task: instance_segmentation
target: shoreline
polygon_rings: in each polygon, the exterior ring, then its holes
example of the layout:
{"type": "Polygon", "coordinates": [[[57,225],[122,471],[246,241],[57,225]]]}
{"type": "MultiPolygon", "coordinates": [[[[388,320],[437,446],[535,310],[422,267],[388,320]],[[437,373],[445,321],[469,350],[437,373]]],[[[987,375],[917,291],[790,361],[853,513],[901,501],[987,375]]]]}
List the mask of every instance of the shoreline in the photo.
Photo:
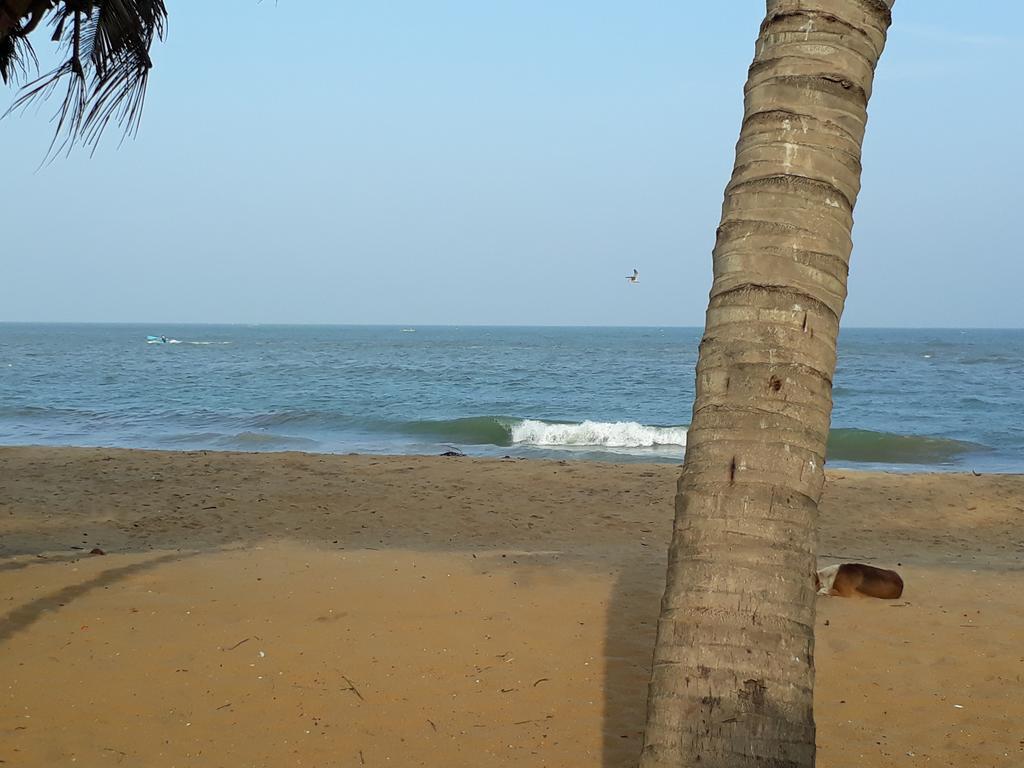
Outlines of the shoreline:
{"type": "MultiPolygon", "coordinates": [[[[629,766],[639,748],[648,673],[672,520],[677,465],[293,453],[169,452],[35,447],[0,450],[0,675],[9,684],[0,704],[0,759],[16,765],[43,766],[75,759],[81,764],[301,765],[629,766]]],[[[831,469],[821,509],[820,560],[860,560],[899,569],[907,584],[901,601],[818,599],[816,715],[821,768],[911,765],[926,757],[935,764],[1008,765],[1022,758],[1019,637],[1024,636],[1023,476],[877,473],[831,469]]]]}
{"type": "MultiPolygon", "coordinates": [[[[429,458],[442,456],[445,449],[461,451],[465,459],[492,461],[507,459],[534,461],[562,461],[570,463],[594,463],[604,465],[656,465],[682,467],[683,456],[671,456],[659,448],[650,448],[648,454],[630,452],[629,448],[580,445],[555,446],[512,443],[508,445],[478,443],[438,442],[430,452],[383,452],[371,450],[322,450],[317,447],[298,447],[303,444],[319,442],[312,438],[284,435],[270,435],[269,440],[279,439],[292,445],[275,446],[264,449],[249,449],[242,447],[166,446],[154,447],[33,443],[0,443],[0,450],[40,449],[45,450],[132,451],[161,454],[187,454],[206,453],[240,455],[283,455],[292,454],[339,457],[357,456],[387,458],[429,458]]],[[[981,475],[1024,476],[1024,469],[997,462],[994,469],[983,460],[971,465],[935,464],[918,464],[900,461],[896,462],[866,461],[839,458],[828,460],[828,474],[839,472],[872,474],[919,475],[981,475]]],[[[858,433],[864,430],[839,428],[838,433],[858,433]]],[[[991,449],[983,447],[977,456],[984,457],[991,449]]],[[[681,427],[655,427],[659,429],[687,429],[681,427]]],[[[940,438],[949,443],[960,442],[949,438],[940,438]]],[[[926,442],[933,437],[915,436],[926,442]]],[[[890,437],[902,438],[908,437],[891,433],[890,437]]]]}

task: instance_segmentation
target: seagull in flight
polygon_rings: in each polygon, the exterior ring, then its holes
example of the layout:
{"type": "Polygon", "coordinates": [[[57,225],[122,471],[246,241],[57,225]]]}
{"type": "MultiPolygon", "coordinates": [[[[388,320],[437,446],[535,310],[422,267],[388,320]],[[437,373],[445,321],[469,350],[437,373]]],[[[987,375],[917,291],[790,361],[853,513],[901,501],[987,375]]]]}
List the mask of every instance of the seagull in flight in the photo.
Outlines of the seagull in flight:
{"type": "Polygon", "coordinates": [[[638,283],[639,279],[639,274],[638,270],[634,268],[633,273],[625,278],[629,283],[634,284],[638,283]]]}

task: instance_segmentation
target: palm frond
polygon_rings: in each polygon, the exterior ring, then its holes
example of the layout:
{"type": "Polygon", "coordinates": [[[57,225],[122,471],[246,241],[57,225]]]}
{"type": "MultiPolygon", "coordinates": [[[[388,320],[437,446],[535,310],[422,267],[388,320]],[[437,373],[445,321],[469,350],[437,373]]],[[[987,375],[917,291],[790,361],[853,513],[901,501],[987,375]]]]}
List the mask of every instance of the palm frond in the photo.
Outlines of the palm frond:
{"type": "Polygon", "coordinates": [[[38,59],[31,44],[20,28],[0,39],[0,78],[5,84],[28,79],[30,69],[38,70],[38,59]]]}
{"type": "Polygon", "coordinates": [[[154,40],[165,36],[167,15],[164,0],[64,0],[52,13],[51,22],[54,28],[54,39],[58,41],[66,58],[62,64],[27,85],[9,111],[22,109],[53,94],[61,80],[67,80],[67,89],[55,116],[56,130],[50,152],[61,152],[79,142],[95,150],[106,127],[112,122],[120,126],[125,136],[136,134],[141,116],[149,71],[153,64],[149,52],[154,40]]]}

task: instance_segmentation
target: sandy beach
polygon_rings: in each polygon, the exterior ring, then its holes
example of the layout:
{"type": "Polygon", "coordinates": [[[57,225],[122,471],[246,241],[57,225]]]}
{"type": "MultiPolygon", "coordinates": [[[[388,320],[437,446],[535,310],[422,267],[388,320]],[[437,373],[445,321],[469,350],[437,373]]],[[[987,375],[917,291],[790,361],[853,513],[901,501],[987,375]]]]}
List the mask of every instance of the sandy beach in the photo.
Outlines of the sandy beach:
{"type": "MultiPolygon", "coordinates": [[[[630,766],[639,750],[647,679],[678,470],[670,465],[298,454],[174,453],[97,449],[1,448],[0,458],[0,764],[16,766],[630,766]]],[[[816,707],[820,766],[1016,766],[1024,761],[1024,476],[830,472],[821,519],[821,564],[858,560],[900,570],[907,588],[898,602],[818,598],[816,707]]]]}

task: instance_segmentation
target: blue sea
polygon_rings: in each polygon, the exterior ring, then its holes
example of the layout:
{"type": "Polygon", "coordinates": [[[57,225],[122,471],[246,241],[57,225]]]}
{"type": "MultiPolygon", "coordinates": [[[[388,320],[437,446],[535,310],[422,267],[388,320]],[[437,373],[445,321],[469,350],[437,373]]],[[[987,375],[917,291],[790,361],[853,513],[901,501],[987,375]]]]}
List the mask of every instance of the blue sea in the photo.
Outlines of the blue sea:
{"type": "MultiPolygon", "coordinates": [[[[0,324],[0,445],[127,446],[132,448],[435,454],[454,448],[474,456],[552,457],[583,460],[680,462],[692,403],[699,328],[394,327],[340,326],[180,326],[0,324]]],[[[841,332],[829,465],[896,470],[1024,471],[1024,330],[903,330],[849,329],[841,332]]]]}

